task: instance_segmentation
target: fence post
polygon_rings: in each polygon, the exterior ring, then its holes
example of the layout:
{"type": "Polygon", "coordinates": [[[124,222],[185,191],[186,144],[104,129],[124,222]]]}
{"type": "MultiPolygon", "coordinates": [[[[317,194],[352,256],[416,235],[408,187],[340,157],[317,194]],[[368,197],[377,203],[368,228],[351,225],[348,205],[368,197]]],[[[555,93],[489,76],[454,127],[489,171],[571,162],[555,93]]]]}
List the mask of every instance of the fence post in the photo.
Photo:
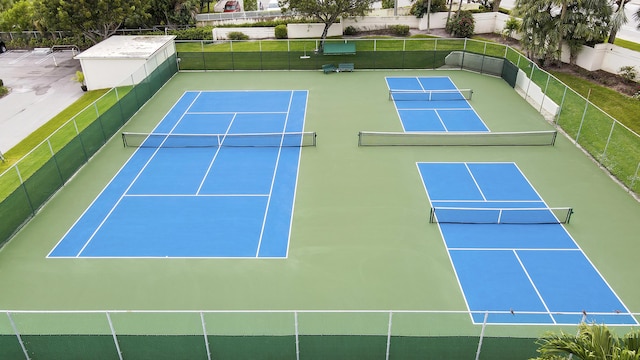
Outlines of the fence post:
{"type": "Polygon", "coordinates": [[[557,115],[556,113],[556,117],[555,121],[556,125],[559,125],[559,120],[564,104],[568,88],[565,84],[565,87],[563,95],[559,109],[557,115]]]}
{"type": "Polygon", "coordinates": [[[390,352],[391,333],[392,325],[392,319],[393,311],[389,311],[388,329],[387,338],[386,351],[386,355],[385,359],[388,360],[389,360],[390,352]]]}
{"type": "Polygon", "coordinates": [[[588,107],[591,90],[590,88],[585,102],[585,106],[582,117],[577,134],[576,135],[575,142],[578,143],[578,141],[581,131],[586,115],[586,114],[588,107]]]}
{"type": "Polygon", "coordinates": [[[300,360],[300,356],[299,339],[298,319],[298,312],[294,310],[294,320],[295,338],[296,356],[296,360],[300,360]]]}
{"type": "Polygon", "coordinates": [[[211,356],[210,345],[208,340],[208,336],[206,326],[206,324],[202,310],[200,313],[201,322],[203,330],[204,337],[207,354],[207,359],[210,360],[211,360],[211,356]]]}
{"type": "Polygon", "coordinates": [[[612,125],[607,141],[603,150],[602,157],[603,158],[605,158],[609,143],[610,143],[613,132],[615,127],[616,121],[612,121],[612,125]]]}
{"type": "Polygon", "coordinates": [[[635,181],[639,178],[638,176],[640,172],[640,162],[639,162],[634,175],[631,182],[631,186],[630,187],[632,191],[633,189],[633,188],[635,185],[635,181]]]}
{"type": "Polygon", "coordinates": [[[111,319],[108,311],[105,312],[107,318],[116,349],[120,360],[123,360],[121,349],[120,349],[116,333],[111,319]]]}
{"type": "Polygon", "coordinates": [[[26,348],[19,332],[9,312],[7,310],[6,314],[8,318],[22,350],[27,360],[30,360],[27,349],[26,348]]]}
{"type": "Polygon", "coordinates": [[[533,79],[533,74],[535,69],[535,65],[532,61],[531,64],[531,72],[529,76],[528,77],[527,89],[525,91],[525,95],[524,99],[526,100],[528,99],[528,95],[531,84],[533,82],[532,77],[533,79]]]}
{"type": "Polygon", "coordinates": [[[543,92],[543,98],[542,96],[539,112],[541,115],[543,112],[543,107],[544,101],[547,96],[547,92],[550,79],[551,75],[547,73],[547,81],[545,85],[545,88],[543,92]]]}
{"type": "Polygon", "coordinates": [[[486,314],[485,315],[483,323],[479,341],[477,350],[475,360],[479,360],[480,356],[481,350],[484,334],[485,328],[487,323],[488,315],[489,315],[488,311],[484,313],[486,314]]]}

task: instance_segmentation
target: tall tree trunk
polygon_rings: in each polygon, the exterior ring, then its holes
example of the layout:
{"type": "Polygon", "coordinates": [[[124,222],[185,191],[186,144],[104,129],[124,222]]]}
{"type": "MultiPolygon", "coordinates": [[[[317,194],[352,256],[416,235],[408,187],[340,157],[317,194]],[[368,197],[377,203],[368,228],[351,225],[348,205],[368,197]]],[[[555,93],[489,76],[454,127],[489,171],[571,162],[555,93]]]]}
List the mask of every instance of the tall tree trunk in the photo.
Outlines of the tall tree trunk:
{"type": "Polygon", "coordinates": [[[617,34],[617,30],[613,28],[612,28],[609,35],[607,42],[611,44],[614,44],[617,34]]]}
{"type": "Polygon", "coordinates": [[[448,24],[448,23],[450,19],[451,11],[452,13],[453,0],[450,0],[449,5],[447,17],[446,23],[448,24]]]}
{"type": "Polygon", "coordinates": [[[427,7],[427,33],[431,32],[430,31],[430,22],[431,4],[431,0],[428,0],[427,7]]]}
{"type": "Polygon", "coordinates": [[[626,17],[624,14],[624,8],[629,1],[630,0],[618,0],[615,2],[618,7],[612,17],[613,21],[608,39],[608,43],[613,44],[617,36],[617,32],[619,31],[623,24],[627,23],[626,17]]]}
{"type": "Polygon", "coordinates": [[[500,7],[501,0],[494,0],[492,4],[492,11],[494,12],[498,12],[500,7]]]}

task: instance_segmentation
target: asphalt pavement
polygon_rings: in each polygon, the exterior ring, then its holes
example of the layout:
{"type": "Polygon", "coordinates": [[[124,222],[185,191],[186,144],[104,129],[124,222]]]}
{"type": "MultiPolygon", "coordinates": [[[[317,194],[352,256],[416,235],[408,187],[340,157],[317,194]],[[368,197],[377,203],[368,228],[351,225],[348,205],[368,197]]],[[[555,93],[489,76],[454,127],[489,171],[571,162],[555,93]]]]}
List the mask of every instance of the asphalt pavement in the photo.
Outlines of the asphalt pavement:
{"type": "Polygon", "coordinates": [[[58,51],[54,53],[47,53],[43,51],[10,51],[0,54],[0,78],[11,91],[8,95],[0,99],[0,152],[5,153],[38,128],[82,96],[83,92],[79,83],[73,80],[76,71],[81,69],[79,60],[73,60],[73,51],[58,51]]]}

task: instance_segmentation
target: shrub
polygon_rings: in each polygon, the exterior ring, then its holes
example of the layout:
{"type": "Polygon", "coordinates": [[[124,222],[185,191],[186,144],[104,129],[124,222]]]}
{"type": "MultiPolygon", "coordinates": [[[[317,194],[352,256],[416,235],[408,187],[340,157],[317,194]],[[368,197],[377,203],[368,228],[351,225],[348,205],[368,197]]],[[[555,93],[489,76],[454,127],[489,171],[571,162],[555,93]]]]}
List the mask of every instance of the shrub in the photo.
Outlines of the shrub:
{"type": "Polygon", "coordinates": [[[388,27],[394,35],[399,36],[407,36],[409,33],[409,29],[410,29],[408,25],[390,25],[388,27]]]}
{"type": "Polygon", "coordinates": [[[510,17],[506,22],[503,31],[503,36],[506,37],[512,37],[513,33],[519,31],[521,26],[521,21],[513,17],[510,17]]]}
{"type": "Polygon", "coordinates": [[[276,26],[274,32],[275,30],[275,37],[278,39],[286,39],[288,36],[287,26],[283,24],[276,26]]]}
{"type": "Polygon", "coordinates": [[[395,1],[393,0],[382,0],[382,8],[385,9],[390,9],[394,8],[395,4],[395,1]]]}
{"type": "Polygon", "coordinates": [[[4,87],[5,86],[0,86],[0,98],[8,94],[8,88],[4,87]]]}
{"type": "MultiPolygon", "coordinates": [[[[416,0],[413,4],[410,10],[410,14],[416,16],[417,18],[421,18],[427,13],[428,9],[428,0],[416,0]]],[[[431,13],[447,11],[446,0],[431,0],[431,13]]]]}
{"type": "Polygon", "coordinates": [[[351,26],[347,26],[344,30],[344,35],[353,35],[357,34],[357,31],[355,27],[351,26]]]}
{"type": "Polygon", "coordinates": [[[168,33],[176,36],[176,40],[211,40],[213,35],[212,34],[213,27],[209,26],[204,27],[199,27],[189,28],[177,30],[170,30],[168,33]]]}
{"type": "Polygon", "coordinates": [[[619,69],[619,74],[625,81],[630,83],[635,81],[637,77],[637,72],[634,66],[624,66],[619,69]]]}
{"type": "Polygon", "coordinates": [[[241,32],[229,32],[227,35],[228,39],[231,40],[248,40],[249,38],[249,36],[241,32]]]}
{"type": "Polygon", "coordinates": [[[4,85],[3,81],[4,80],[0,79],[0,87],[3,87],[4,85]]]}
{"type": "Polygon", "coordinates": [[[464,38],[470,38],[474,33],[474,27],[475,25],[473,16],[471,12],[467,11],[460,11],[452,16],[450,20],[446,23],[446,31],[455,37],[464,38]]]}

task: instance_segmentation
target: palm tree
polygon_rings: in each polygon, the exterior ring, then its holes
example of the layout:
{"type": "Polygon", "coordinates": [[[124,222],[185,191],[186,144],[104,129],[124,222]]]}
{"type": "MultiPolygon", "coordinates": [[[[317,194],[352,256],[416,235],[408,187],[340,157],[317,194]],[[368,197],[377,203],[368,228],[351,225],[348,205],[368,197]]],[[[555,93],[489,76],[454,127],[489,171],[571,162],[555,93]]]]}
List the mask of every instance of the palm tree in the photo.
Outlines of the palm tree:
{"type": "Polygon", "coordinates": [[[603,360],[640,360],[640,330],[636,330],[629,333],[620,338],[615,334],[610,331],[606,325],[592,324],[590,325],[583,323],[579,325],[579,330],[577,335],[567,334],[563,333],[557,334],[547,334],[541,338],[536,342],[539,346],[538,352],[542,355],[533,360],[558,360],[562,359],[603,360]]]}
{"type": "Polygon", "coordinates": [[[613,44],[616,38],[617,33],[628,20],[624,10],[625,6],[631,0],[614,0],[612,4],[617,6],[616,11],[612,14],[611,21],[611,28],[608,39],[608,43],[613,44]]]}

